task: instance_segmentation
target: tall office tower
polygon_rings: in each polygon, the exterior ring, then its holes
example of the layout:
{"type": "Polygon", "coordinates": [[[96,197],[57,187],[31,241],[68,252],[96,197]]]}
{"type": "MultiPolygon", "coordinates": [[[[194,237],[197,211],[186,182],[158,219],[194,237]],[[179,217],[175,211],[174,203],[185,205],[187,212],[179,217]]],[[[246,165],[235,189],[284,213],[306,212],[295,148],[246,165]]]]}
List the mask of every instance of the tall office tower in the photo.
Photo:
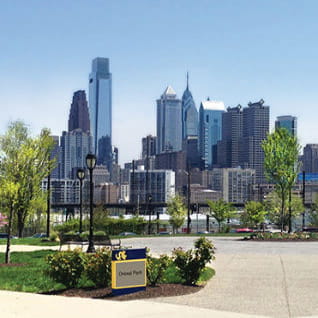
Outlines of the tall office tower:
{"type": "Polygon", "coordinates": [[[275,128],[286,128],[292,135],[293,136],[297,137],[297,117],[296,117],[288,115],[286,116],[278,116],[276,121],[275,122],[275,128]]]}
{"type": "Polygon", "coordinates": [[[60,178],[61,160],[61,148],[59,144],[59,136],[52,136],[52,137],[54,141],[53,149],[51,151],[50,157],[51,161],[53,158],[54,162],[54,168],[51,172],[50,177],[55,179],[59,179],[60,178]]]}
{"type": "Polygon", "coordinates": [[[145,136],[147,137],[142,138],[142,159],[146,159],[148,157],[152,157],[156,155],[156,147],[157,137],[151,135],[145,136]]]}
{"type": "Polygon", "coordinates": [[[82,131],[81,129],[76,129],[70,132],[62,132],[61,143],[62,166],[61,169],[61,178],[71,178],[76,179],[76,172],[78,168],[82,168],[86,166],[85,159],[86,159],[86,155],[92,151],[92,138],[90,134],[82,131]]]}
{"type": "Polygon", "coordinates": [[[199,113],[199,150],[202,161],[203,160],[205,169],[211,169],[217,161],[217,143],[222,137],[222,114],[224,113],[225,109],[224,103],[221,101],[212,101],[208,99],[205,101],[201,102],[199,113]]]}
{"type": "Polygon", "coordinates": [[[68,131],[71,131],[76,129],[80,129],[84,132],[86,132],[86,133],[90,131],[90,123],[88,110],[88,106],[86,98],[86,95],[84,90],[79,90],[74,93],[70,111],[68,123],[68,131]]]}
{"type": "Polygon", "coordinates": [[[262,142],[266,138],[269,131],[269,106],[265,106],[262,99],[258,102],[252,103],[250,102],[246,108],[243,108],[243,133],[242,137],[240,141],[240,151],[239,158],[241,168],[251,168],[256,170],[256,183],[265,183],[266,179],[264,173],[264,153],[261,146],[262,142]]]}
{"type": "Polygon", "coordinates": [[[168,86],[162,95],[160,99],[157,100],[157,154],[170,151],[180,151],[182,147],[182,109],[181,100],[177,98],[176,93],[171,86],[168,86]]]}
{"type": "Polygon", "coordinates": [[[187,139],[188,136],[197,136],[198,134],[198,112],[195,105],[192,95],[189,89],[189,78],[187,73],[187,85],[186,89],[183,94],[182,99],[182,140],[187,139]]]}
{"type": "Polygon", "coordinates": [[[318,173],[318,144],[308,144],[304,147],[303,152],[303,170],[307,173],[318,173]]]}
{"type": "Polygon", "coordinates": [[[218,142],[217,147],[217,162],[219,167],[224,168],[238,167],[239,163],[239,141],[242,136],[243,124],[243,120],[242,109],[241,105],[236,106],[238,107],[227,108],[227,111],[222,114],[222,140],[218,142]]]}
{"type": "Polygon", "coordinates": [[[93,137],[93,145],[94,151],[97,157],[97,164],[105,165],[110,172],[113,158],[112,153],[112,75],[109,70],[109,58],[96,57],[92,62],[92,71],[89,77],[89,108],[91,133],[93,137]]]}

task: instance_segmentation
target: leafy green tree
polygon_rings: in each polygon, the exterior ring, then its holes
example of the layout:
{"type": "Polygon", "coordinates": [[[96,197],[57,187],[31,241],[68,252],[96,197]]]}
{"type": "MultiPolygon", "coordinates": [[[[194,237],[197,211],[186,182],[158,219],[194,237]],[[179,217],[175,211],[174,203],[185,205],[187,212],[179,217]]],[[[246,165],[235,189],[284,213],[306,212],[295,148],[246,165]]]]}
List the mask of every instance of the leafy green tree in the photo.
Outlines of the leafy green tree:
{"type": "MultiPolygon", "coordinates": [[[[40,187],[42,179],[46,177],[54,167],[53,160],[50,160],[50,155],[54,142],[48,129],[43,129],[38,137],[31,137],[27,127],[22,121],[17,121],[10,124],[6,133],[0,137],[0,182],[10,182],[16,186],[17,190],[13,212],[13,217],[16,218],[18,232],[18,236],[22,237],[26,220],[32,211],[34,211],[34,205],[37,201],[37,198],[43,194],[40,187]]],[[[7,195],[3,191],[1,199],[7,195]]]]}
{"type": "Polygon", "coordinates": [[[219,232],[221,232],[221,227],[222,223],[231,218],[234,217],[235,213],[231,204],[226,202],[222,199],[218,199],[220,200],[214,201],[208,200],[207,202],[210,208],[210,212],[209,213],[211,217],[215,218],[218,223],[219,232]]]}
{"type": "Polygon", "coordinates": [[[280,197],[281,201],[280,214],[281,212],[281,229],[283,232],[284,220],[286,219],[285,210],[287,195],[289,198],[289,211],[287,216],[289,227],[289,232],[291,229],[291,221],[292,217],[291,204],[291,189],[295,182],[299,168],[298,158],[300,147],[296,137],[291,135],[286,128],[280,128],[266,137],[268,138],[263,141],[262,146],[264,153],[264,167],[266,176],[269,182],[273,182],[275,184],[275,188],[280,197]]]}
{"type": "Polygon", "coordinates": [[[309,223],[311,226],[318,227],[318,198],[317,196],[309,211],[308,218],[309,216],[309,223]]]}
{"type": "Polygon", "coordinates": [[[266,210],[264,206],[261,202],[251,201],[245,203],[244,212],[240,215],[241,222],[243,225],[251,227],[258,227],[265,222],[266,210]]]}
{"type": "Polygon", "coordinates": [[[289,212],[291,212],[292,217],[297,217],[304,209],[304,205],[303,207],[302,199],[292,193],[291,197],[291,201],[289,206],[285,205],[284,210],[282,215],[281,210],[281,202],[282,200],[279,193],[274,191],[267,196],[264,203],[267,211],[267,216],[270,221],[276,224],[284,227],[288,225],[289,219],[289,212]],[[283,214],[283,219],[281,218],[283,214]]]}
{"type": "Polygon", "coordinates": [[[177,231],[179,227],[180,227],[184,224],[186,217],[187,210],[185,205],[181,197],[177,195],[176,196],[170,199],[168,203],[167,212],[168,215],[170,216],[169,221],[173,228],[173,232],[177,231]]]}

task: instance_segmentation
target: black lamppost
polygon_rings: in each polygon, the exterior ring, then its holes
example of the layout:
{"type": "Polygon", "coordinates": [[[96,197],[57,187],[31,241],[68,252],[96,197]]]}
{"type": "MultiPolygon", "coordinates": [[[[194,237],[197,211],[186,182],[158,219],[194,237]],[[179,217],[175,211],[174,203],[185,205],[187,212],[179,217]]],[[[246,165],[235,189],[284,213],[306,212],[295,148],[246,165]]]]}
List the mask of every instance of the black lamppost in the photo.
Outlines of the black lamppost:
{"type": "Polygon", "coordinates": [[[94,253],[95,249],[93,239],[93,169],[95,168],[96,162],[96,156],[93,154],[88,154],[86,157],[86,163],[88,170],[89,168],[90,180],[90,217],[89,236],[89,243],[87,251],[87,253],[94,253]]]}
{"type": "Polygon", "coordinates": [[[80,183],[80,219],[79,228],[79,232],[82,233],[82,220],[83,216],[82,211],[82,190],[83,180],[85,177],[85,173],[84,169],[80,168],[77,171],[77,178],[79,179],[80,183]]]}

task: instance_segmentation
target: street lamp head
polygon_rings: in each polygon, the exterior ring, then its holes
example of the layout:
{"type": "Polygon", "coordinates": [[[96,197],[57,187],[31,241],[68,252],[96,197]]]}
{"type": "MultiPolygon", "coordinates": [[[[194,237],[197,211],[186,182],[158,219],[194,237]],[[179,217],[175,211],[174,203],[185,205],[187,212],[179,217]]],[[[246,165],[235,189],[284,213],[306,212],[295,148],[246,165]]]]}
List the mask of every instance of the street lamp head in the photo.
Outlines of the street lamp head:
{"type": "Polygon", "coordinates": [[[93,170],[95,168],[96,164],[96,156],[93,154],[89,153],[88,155],[87,153],[86,160],[86,164],[88,168],[88,169],[93,170]]]}
{"type": "Polygon", "coordinates": [[[77,177],[79,180],[83,180],[85,177],[85,173],[84,169],[80,168],[77,170],[77,177]]]}

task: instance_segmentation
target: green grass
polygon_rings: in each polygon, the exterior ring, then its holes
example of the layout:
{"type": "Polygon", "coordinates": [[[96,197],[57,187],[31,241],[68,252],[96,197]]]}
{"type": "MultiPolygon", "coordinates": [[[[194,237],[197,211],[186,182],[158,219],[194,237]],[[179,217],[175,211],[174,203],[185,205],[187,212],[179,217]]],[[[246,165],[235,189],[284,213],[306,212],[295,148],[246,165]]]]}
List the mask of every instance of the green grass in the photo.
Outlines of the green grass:
{"type": "MultiPolygon", "coordinates": [[[[8,267],[4,266],[0,266],[0,290],[22,291],[25,292],[42,293],[65,289],[64,284],[57,283],[46,274],[45,270],[47,267],[45,259],[47,255],[57,252],[50,250],[39,250],[41,251],[25,252],[11,252],[11,263],[19,264],[23,263],[25,266],[14,266],[8,267]]],[[[165,283],[184,283],[180,277],[176,268],[172,264],[168,269],[165,275],[165,283]]],[[[206,268],[201,275],[198,283],[201,284],[205,282],[214,276],[214,270],[210,268],[206,268]]],[[[88,287],[92,287],[93,283],[84,276],[79,283],[79,288],[88,287]]],[[[0,253],[0,264],[4,263],[4,253],[0,253]]]]}
{"type": "MultiPolygon", "coordinates": [[[[40,238],[36,238],[28,237],[26,238],[24,238],[10,239],[11,245],[25,245],[44,246],[54,246],[59,245],[59,242],[43,241],[42,240],[44,239],[40,238]]],[[[6,239],[0,239],[0,245],[6,245],[7,241],[6,239]]]]}

